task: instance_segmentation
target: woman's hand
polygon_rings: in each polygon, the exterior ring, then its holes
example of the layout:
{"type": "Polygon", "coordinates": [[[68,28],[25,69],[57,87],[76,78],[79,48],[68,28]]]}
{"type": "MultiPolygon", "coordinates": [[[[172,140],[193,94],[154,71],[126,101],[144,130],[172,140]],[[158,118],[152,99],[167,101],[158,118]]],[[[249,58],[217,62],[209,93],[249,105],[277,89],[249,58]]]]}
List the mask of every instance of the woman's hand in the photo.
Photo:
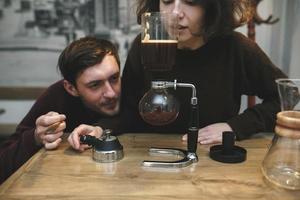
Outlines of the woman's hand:
{"type": "MultiPolygon", "coordinates": [[[[232,128],[226,123],[216,123],[207,126],[201,129],[199,129],[198,134],[198,142],[201,144],[208,144],[221,143],[222,141],[222,133],[225,131],[232,131],[232,128]]],[[[187,134],[185,134],[182,138],[183,142],[187,140],[187,134]]]]}

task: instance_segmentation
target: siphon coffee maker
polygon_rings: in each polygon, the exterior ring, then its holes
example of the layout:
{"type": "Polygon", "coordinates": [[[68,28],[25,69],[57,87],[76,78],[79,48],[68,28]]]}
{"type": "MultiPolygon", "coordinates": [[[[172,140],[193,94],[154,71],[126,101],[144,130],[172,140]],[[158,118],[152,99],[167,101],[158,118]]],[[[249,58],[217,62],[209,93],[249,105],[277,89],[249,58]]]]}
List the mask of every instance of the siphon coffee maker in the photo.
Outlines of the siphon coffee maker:
{"type": "Polygon", "coordinates": [[[296,190],[300,190],[300,79],[277,79],[276,81],[280,97],[281,111],[277,114],[277,118],[275,130],[275,134],[273,138],[272,143],[263,161],[261,169],[263,174],[267,180],[277,186],[287,189],[296,190]]]}
{"type": "MultiPolygon", "coordinates": [[[[193,84],[185,83],[179,83],[175,80],[173,81],[159,80],[151,80],[151,88],[142,98],[139,103],[139,112],[144,121],[152,125],[157,126],[169,124],[177,118],[179,111],[179,101],[167,90],[173,88],[175,91],[177,87],[184,87],[192,89],[191,106],[191,116],[188,134],[188,146],[187,150],[171,148],[150,148],[149,152],[152,155],[176,155],[182,157],[181,160],[169,162],[167,161],[143,161],[143,166],[152,167],[178,168],[187,166],[198,161],[198,158],[196,154],[198,131],[198,109],[196,93],[196,89],[193,84]]],[[[152,12],[147,12],[142,15],[142,34],[141,32],[142,63],[147,71],[150,73],[164,73],[172,70],[173,65],[175,65],[177,45],[178,41],[178,17],[175,13],[152,12]]]]}

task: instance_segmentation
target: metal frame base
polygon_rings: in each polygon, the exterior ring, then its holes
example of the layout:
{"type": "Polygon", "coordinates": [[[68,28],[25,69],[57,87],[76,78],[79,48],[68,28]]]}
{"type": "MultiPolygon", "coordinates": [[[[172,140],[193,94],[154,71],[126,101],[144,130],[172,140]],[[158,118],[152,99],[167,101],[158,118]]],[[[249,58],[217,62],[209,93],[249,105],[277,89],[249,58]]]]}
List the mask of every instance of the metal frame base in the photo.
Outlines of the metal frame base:
{"type": "Polygon", "coordinates": [[[179,156],[183,157],[182,159],[175,161],[153,161],[147,160],[143,161],[142,165],[145,167],[151,167],[170,168],[179,168],[186,167],[194,163],[198,162],[198,158],[196,154],[197,153],[186,152],[188,151],[180,149],[172,148],[161,148],[151,147],[149,150],[149,154],[152,156],[179,156]]]}

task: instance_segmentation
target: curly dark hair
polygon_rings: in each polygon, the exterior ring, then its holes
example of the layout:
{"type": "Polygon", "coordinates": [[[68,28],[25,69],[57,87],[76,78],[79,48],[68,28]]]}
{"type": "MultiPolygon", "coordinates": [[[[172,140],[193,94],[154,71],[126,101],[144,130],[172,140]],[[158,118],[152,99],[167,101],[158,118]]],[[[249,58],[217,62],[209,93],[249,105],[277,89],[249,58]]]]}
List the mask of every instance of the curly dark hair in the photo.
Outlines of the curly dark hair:
{"type": "Polygon", "coordinates": [[[79,75],[86,69],[97,64],[102,62],[103,58],[108,54],[114,56],[120,68],[120,62],[117,49],[110,41],[89,36],[80,39],[72,42],[71,44],[66,47],[60,55],[58,61],[58,67],[64,79],[68,81],[72,84],[76,86],[76,80],[79,75]]]}
{"type": "MultiPolygon", "coordinates": [[[[195,4],[200,5],[205,11],[203,25],[200,35],[202,35],[205,40],[208,40],[213,37],[231,32],[236,28],[246,23],[252,18],[253,12],[250,0],[194,0],[195,4]]],[[[141,21],[141,15],[145,12],[155,12],[159,11],[159,0],[137,0],[137,20],[140,25],[141,21]]]]}

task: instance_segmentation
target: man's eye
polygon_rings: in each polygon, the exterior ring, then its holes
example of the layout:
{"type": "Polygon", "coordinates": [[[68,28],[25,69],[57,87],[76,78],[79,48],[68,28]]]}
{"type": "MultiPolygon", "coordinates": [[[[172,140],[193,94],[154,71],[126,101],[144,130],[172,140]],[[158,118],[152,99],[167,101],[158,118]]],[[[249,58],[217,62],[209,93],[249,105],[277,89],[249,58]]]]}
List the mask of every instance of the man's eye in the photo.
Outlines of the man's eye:
{"type": "Polygon", "coordinates": [[[119,80],[119,76],[117,75],[112,77],[111,77],[110,81],[113,82],[118,82],[119,80]]]}
{"type": "Polygon", "coordinates": [[[95,89],[100,87],[102,85],[99,83],[93,83],[88,86],[90,89],[95,89]]]}
{"type": "Polygon", "coordinates": [[[96,84],[91,84],[93,85],[88,86],[93,89],[94,88],[96,88],[100,85],[96,84]]]}

